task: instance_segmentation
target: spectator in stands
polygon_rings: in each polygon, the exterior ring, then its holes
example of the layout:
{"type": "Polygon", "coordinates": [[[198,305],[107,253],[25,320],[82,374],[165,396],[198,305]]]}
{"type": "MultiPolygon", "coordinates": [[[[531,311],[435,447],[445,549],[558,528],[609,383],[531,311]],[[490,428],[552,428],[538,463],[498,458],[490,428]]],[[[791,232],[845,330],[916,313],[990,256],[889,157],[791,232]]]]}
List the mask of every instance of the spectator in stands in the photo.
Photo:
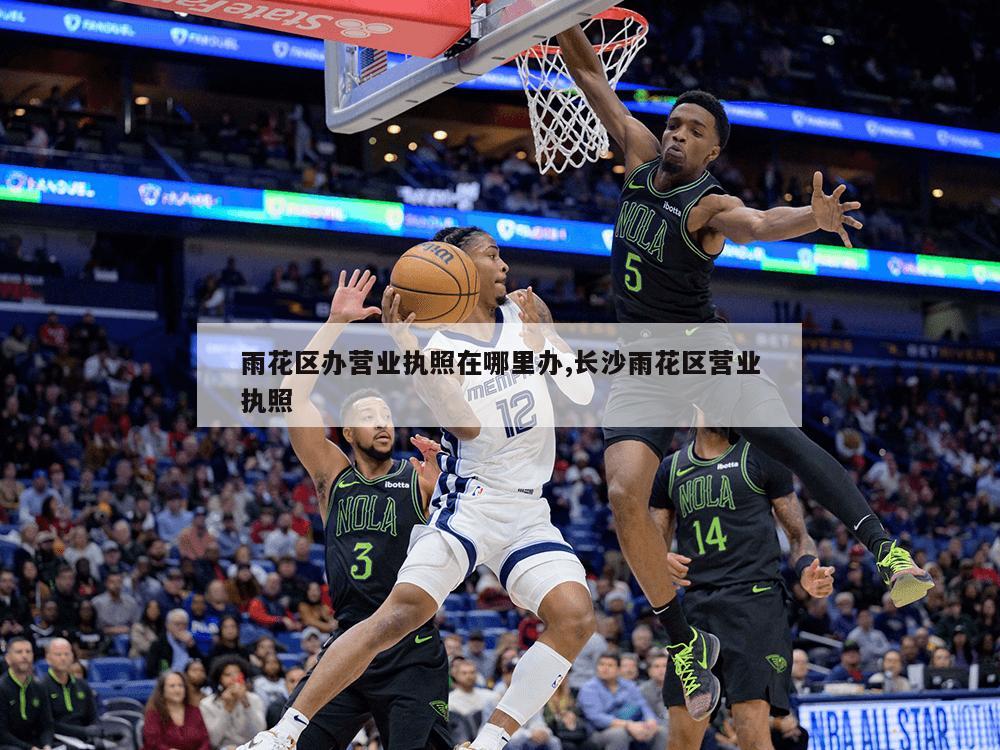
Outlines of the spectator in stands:
{"type": "Polygon", "coordinates": [[[499,699],[494,692],[477,686],[477,671],[474,664],[459,656],[451,662],[451,674],[454,687],[449,695],[449,710],[452,727],[452,739],[458,744],[474,739],[482,726],[490,716],[499,699]]]}
{"type": "Polygon", "coordinates": [[[277,528],[269,532],[264,539],[264,556],[276,562],[284,557],[293,557],[295,550],[295,542],[299,537],[292,528],[292,513],[284,512],[278,516],[277,528]]]}
{"type": "Polygon", "coordinates": [[[247,284],[246,277],[236,268],[236,257],[230,256],[227,260],[225,267],[219,274],[219,278],[221,286],[226,287],[241,287],[247,284]]]}
{"type": "Polygon", "coordinates": [[[179,672],[172,671],[161,674],[146,707],[143,731],[143,750],[211,750],[209,735],[200,710],[190,703],[188,686],[184,675],[179,672]]]}
{"type": "Polygon", "coordinates": [[[874,629],[874,619],[869,609],[864,609],[859,612],[857,617],[858,625],[848,635],[848,639],[858,644],[861,656],[861,669],[868,671],[872,671],[876,669],[879,661],[889,649],[890,645],[884,634],[878,630],[874,629]]]}
{"type": "Polygon", "coordinates": [[[639,685],[642,695],[656,716],[658,722],[664,727],[668,727],[668,711],[665,705],[662,693],[665,676],[668,665],[668,658],[665,652],[657,650],[650,653],[648,657],[648,669],[649,679],[639,685]]]}
{"type": "Polygon", "coordinates": [[[103,555],[100,547],[89,539],[86,528],[82,526],[74,526],[68,535],[68,544],[63,554],[65,561],[71,566],[75,566],[78,559],[85,558],[91,562],[91,570],[98,570],[103,562],[103,555]]]}
{"type": "Polygon", "coordinates": [[[153,600],[158,600],[159,596],[163,589],[162,583],[152,574],[152,560],[146,555],[141,555],[136,558],[135,567],[125,581],[126,588],[141,604],[153,600]]]}
{"type": "Polygon", "coordinates": [[[54,312],[50,312],[45,323],[39,326],[37,334],[37,338],[42,348],[54,353],[68,344],[69,329],[59,321],[58,315],[54,312]]]}
{"type": "Polygon", "coordinates": [[[237,608],[229,602],[225,584],[222,580],[215,579],[209,582],[205,589],[206,619],[219,625],[223,617],[230,616],[238,616],[239,612],[237,608]]]}
{"type": "Polygon", "coordinates": [[[259,517],[250,524],[250,540],[256,544],[263,544],[266,536],[273,530],[277,528],[275,521],[275,513],[273,508],[266,506],[261,508],[259,517]]]}
{"type": "Polygon", "coordinates": [[[249,741],[259,732],[265,729],[264,705],[260,697],[249,689],[250,666],[245,661],[237,656],[227,656],[219,659],[212,665],[210,681],[213,687],[214,693],[202,701],[199,707],[208,729],[212,750],[228,750],[249,741]]]}
{"type": "Polygon", "coordinates": [[[281,580],[277,573],[271,573],[267,577],[261,593],[250,602],[247,612],[252,622],[256,625],[276,631],[284,630],[291,631],[297,631],[301,629],[301,625],[293,619],[292,613],[288,610],[286,599],[281,595],[281,580]]]}
{"type": "Polygon", "coordinates": [[[164,509],[156,514],[156,526],[159,537],[169,544],[175,544],[178,537],[184,529],[192,525],[194,513],[184,508],[184,499],[178,491],[172,491],[166,498],[164,509]]]}
{"type": "Polygon", "coordinates": [[[563,680],[544,708],[544,715],[549,726],[555,736],[560,742],[563,750],[593,750],[593,746],[588,739],[590,733],[585,723],[580,717],[568,680],[563,680]]]}
{"type": "Polygon", "coordinates": [[[255,641],[253,645],[253,650],[249,660],[252,670],[256,674],[262,671],[264,663],[268,657],[277,655],[277,644],[274,638],[267,636],[262,636],[255,641]]]}
{"type": "Polygon", "coordinates": [[[199,706],[202,699],[212,693],[211,687],[208,686],[208,676],[204,662],[200,659],[191,659],[185,668],[184,675],[188,685],[189,699],[190,703],[194,706],[199,706]]]}
{"type": "Polygon", "coordinates": [[[204,558],[208,545],[215,544],[216,540],[206,528],[206,511],[202,506],[194,510],[191,525],[184,529],[178,534],[176,543],[182,559],[198,560],[204,558]]]}
{"type": "Polygon", "coordinates": [[[165,633],[150,648],[146,656],[146,673],[148,678],[153,678],[165,671],[183,672],[189,660],[201,657],[193,636],[188,627],[189,619],[187,612],[180,608],[168,611],[165,620],[165,633]]]}
{"type": "Polygon", "coordinates": [[[801,649],[793,649],[793,660],[791,673],[792,683],[792,693],[795,695],[806,695],[815,692],[815,684],[808,679],[809,667],[809,662],[807,653],[801,649]]]}
{"type": "MultiPolygon", "coordinates": [[[[0,351],[6,359],[13,361],[25,354],[29,351],[29,346],[30,340],[23,325],[21,324],[15,324],[12,328],[0,347],[0,351]]],[[[15,399],[14,408],[11,412],[10,408],[11,402],[8,401],[6,410],[12,415],[20,413],[15,399]]],[[[20,238],[17,237],[18,243],[13,252],[13,257],[16,258],[18,254],[17,246],[20,247],[20,238]]],[[[8,253],[11,246],[10,239],[8,239],[8,253]]]]}
{"type": "MultiPolygon", "coordinates": [[[[98,576],[101,580],[105,580],[111,573],[117,573],[124,576],[124,572],[129,569],[131,565],[123,563],[122,549],[118,542],[108,538],[101,546],[103,562],[98,569],[98,576]]],[[[126,523],[125,528],[126,533],[129,531],[126,523]]]]}
{"type": "Polygon", "coordinates": [[[861,668],[861,658],[859,645],[851,641],[846,641],[843,646],[840,663],[830,671],[826,679],[826,684],[848,682],[856,684],[865,684],[865,675],[861,668]]]}
{"type": "Polygon", "coordinates": [[[0,713],[0,747],[21,748],[25,750],[45,749],[53,746],[54,724],[49,700],[44,685],[34,678],[34,657],[30,640],[22,636],[16,636],[7,641],[5,655],[7,671],[0,679],[0,705],[4,706],[0,713]]]}
{"type": "Polygon", "coordinates": [[[63,638],[52,639],[45,653],[48,669],[41,682],[48,696],[56,734],[75,738],[89,745],[104,747],[101,728],[97,722],[97,705],[94,693],[85,679],[79,679],[71,675],[69,670],[75,658],[70,643],[63,638]]]}
{"type": "Polygon", "coordinates": [[[68,510],[53,489],[53,494],[43,501],[41,514],[35,518],[36,523],[41,531],[50,531],[60,538],[65,538],[73,526],[68,510]]]}
{"type": "Polygon", "coordinates": [[[48,585],[40,579],[38,567],[33,558],[26,558],[21,562],[18,577],[18,589],[20,596],[27,602],[32,618],[37,617],[40,613],[42,603],[51,597],[51,591],[48,585]]]}
{"type": "Polygon", "coordinates": [[[22,526],[35,522],[36,517],[42,513],[44,501],[58,496],[49,485],[47,472],[43,469],[36,469],[33,473],[31,486],[24,490],[19,499],[19,521],[22,526]]]}
{"type": "Polygon", "coordinates": [[[230,655],[236,655],[249,660],[249,651],[240,644],[240,628],[239,619],[232,615],[226,615],[221,618],[218,625],[219,629],[218,637],[209,654],[208,663],[212,664],[219,657],[230,655]]]}
{"type": "Polygon", "coordinates": [[[217,535],[217,541],[221,557],[225,559],[231,559],[237,548],[247,543],[249,539],[247,533],[237,526],[234,514],[230,512],[222,514],[221,521],[222,521],[220,529],[217,535]]]}
{"type": "Polygon", "coordinates": [[[903,674],[903,662],[900,653],[895,650],[888,650],[883,657],[881,670],[870,677],[868,681],[868,687],[882,692],[886,694],[911,692],[914,688],[903,674]]]}
{"type": "Polygon", "coordinates": [[[110,640],[98,626],[96,612],[93,603],[90,599],[83,599],[80,603],[78,624],[71,634],[71,640],[78,660],[86,660],[106,655],[110,647],[110,640]]]}
{"type": "Polygon", "coordinates": [[[190,595],[187,606],[187,610],[190,618],[190,628],[201,653],[207,656],[211,650],[218,634],[218,620],[207,615],[207,606],[204,594],[195,592],[190,595]]]}
{"type": "Polygon", "coordinates": [[[154,599],[147,602],[140,616],[131,626],[129,632],[130,649],[128,654],[130,658],[145,657],[154,643],[164,635],[164,625],[159,603],[154,599]]]}
{"type": "Polygon", "coordinates": [[[314,581],[320,584],[324,583],[325,577],[323,569],[311,561],[311,545],[308,537],[301,534],[295,543],[295,552],[296,574],[298,577],[306,581],[314,581]]]}
{"type": "Polygon", "coordinates": [[[182,572],[179,568],[174,567],[168,569],[162,581],[162,589],[156,597],[161,606],[161,610],[166,612],[183,607],[184,603],[183,589],[184,583],[184,576],[182,572]]]}
{"type": "Polygon", "coordinates": [[[17,582],[12,571],[6,570],[0,570],[0,638],[6,639],[16,635],[27,635],[32,621],[31,609],[27,600],[21,596],[17,589],[17,582]]]}
{"type": "Polygon", "coordinates": [[[250,565],[246,563],[240,563],[235,566],[235,571],[230,573],[232,577],[226,582],[227,594],[230,602],[236,606],[241,613],[248,612],[251,605],[261,593],[261,587],[254,575],[250,565]]]}
{"type": "Polygon", "coordinates": [[[70,634],[68,629],[58,624],[60,615],[57,601],[51,598],[43,602],[39,615],[30,627],[30,635],[40,658],[53,638],[58,637],[69,638],[70,634]]]}
{"type": "Polygon", "coordinates": [[[834,601],[836,613],[833,619],[832,628],[833,633],[840,639],[846,639],[848,635],[857,625],[857,619],[854,596],[848,592],[842,592],[836,595],[834,601]]]}
{"type": "Polygon", "coordinates": [[[474,630],[469,635],[466,642],[463,655],[466,660],[475,665],[478,675],[483,679],[490,674],[495,662],[495,653],[491,650],[486,649],[484,634],[481,630],[474,630]]]}
{"type": "Polygon", "coordinates": [[[303,653],[308,656],[318,655],[328,635],[321,633],[316,627],[305,627],[302,632],[302,638],[300,642],[300,646],[303,653]]]}
{"type": "Polygon", "coordinates": [[[75,574],[73,568],[67,565],[62,565],[56,572],[52,597],[59,607],[59,619],[55,624],[62,628],[71,629],[75,628],[79,621],[78,615],[80,600],[75,591],[75,574]]]}
{"type": "MultiPolygon", "coordinates": [[[[266,724],[273,727],[280,719],[283,714],[286,701],[286,698],[280,698],[271,702],[267,708],[266,713],[266,724]]],[[[292,667],[285,672],[284,686],[286,694],[290,695],[307,672],[300,667],[292,667]]]]}
{"type": "Polygon", "coordinates": [[[332,609],[329,605],[322,601],[322,590],[320,584],[316,582],[311,582],[307,585],[305,596],[298,604],[298,617],[302,625],[306,627],[312,627],[325,634],[333,633],[337,626],[337,621],[334,617],[332,609]]]}
{"type": "Polygon", "coordinates": [[[657,722],[656,716],[635,684],[619,677],[620,660],[616,654],[606,653],[598,661],[597,674],[581,688],[578,698],[584,717],[596,732],[591,739],[601,749],[626,750],[632,742],[648,743],[653,750],[664,750],[667,742],[667,730],[657,722]]]}
{"type": "Polygon", "coordinates": [[[264,660],[260,675],[253,678],[253,690],[261,699],[266,707],[278,699],[287,699],[289,695],[286,690],[284,676],[284,670],[280,661],[276,655],[271,655],[264,660]]]}

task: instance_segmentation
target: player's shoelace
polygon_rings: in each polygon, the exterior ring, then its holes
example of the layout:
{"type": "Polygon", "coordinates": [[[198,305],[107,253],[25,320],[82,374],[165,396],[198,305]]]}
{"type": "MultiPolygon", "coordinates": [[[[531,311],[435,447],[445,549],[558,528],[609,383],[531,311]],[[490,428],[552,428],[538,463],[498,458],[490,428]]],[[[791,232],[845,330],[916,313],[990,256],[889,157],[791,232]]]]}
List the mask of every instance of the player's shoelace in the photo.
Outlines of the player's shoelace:
{"type": "Polygon", "coordinates": [[[681,682],[685,697],[689,696],[701,687],[700,683],[693,667],[693,646],[697,639],[697,635],[690,642],[681,647],[675,652],[670,653],[674,666],[675,674],[681,682]]]}
{"type": "Polygon", "coordinates": [[[889,550],[878,562],[879,566],[887,571],[887,580],[898,573],[910,570],[915,570],[916,566],[910,554],[904,549],[897,546],[897,542],[893,541],[889,550]]]}

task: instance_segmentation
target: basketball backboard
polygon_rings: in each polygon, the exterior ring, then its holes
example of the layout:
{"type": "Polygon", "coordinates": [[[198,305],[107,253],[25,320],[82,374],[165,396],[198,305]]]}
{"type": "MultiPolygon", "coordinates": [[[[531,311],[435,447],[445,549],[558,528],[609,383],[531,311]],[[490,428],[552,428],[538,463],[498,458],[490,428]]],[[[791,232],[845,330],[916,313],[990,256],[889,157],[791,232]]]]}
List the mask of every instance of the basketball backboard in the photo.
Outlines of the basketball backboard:
{"type": "Polygon", "coordinates": [[[615,5],[617,0],[494,0],[475,4],[468,36],[455,47],[434,58],[410,57],[369,78],[361,73],[374,67],[364,48],[341,42],[326,41],[326,122],[330,130],[339,133],[355,133],[376,126],[461,83],[478,77],[507,62],[523,51],[615,5]]]}

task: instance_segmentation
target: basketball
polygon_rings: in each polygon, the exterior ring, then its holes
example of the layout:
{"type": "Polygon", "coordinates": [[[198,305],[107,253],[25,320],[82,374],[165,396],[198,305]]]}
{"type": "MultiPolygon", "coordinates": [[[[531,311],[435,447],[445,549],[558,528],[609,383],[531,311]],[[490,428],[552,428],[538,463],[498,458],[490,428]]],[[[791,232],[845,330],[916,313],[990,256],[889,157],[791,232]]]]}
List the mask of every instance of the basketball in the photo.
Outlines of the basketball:
{"type": "Polygon", "coordinates": [[[475,306],[479,295],[479,277],[477,268],[469,256],[457,246],[446,243],[428,241],[410,248],[398,260],[392,269],[390,285],[401,295],[399,314],[404,320],[411,312],[416,314],[415,324],[451,324],[464,322],[475,306]]]}

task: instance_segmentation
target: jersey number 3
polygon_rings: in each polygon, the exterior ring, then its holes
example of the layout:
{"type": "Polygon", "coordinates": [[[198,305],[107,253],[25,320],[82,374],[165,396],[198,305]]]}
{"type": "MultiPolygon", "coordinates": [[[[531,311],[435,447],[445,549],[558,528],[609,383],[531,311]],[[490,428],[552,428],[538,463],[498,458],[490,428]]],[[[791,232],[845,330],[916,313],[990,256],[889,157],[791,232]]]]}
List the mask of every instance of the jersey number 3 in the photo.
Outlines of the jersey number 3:
{"type": "Polygon", "coordinates": [[[352,577],[356,580],[366,580],[371,576],[372,570],[372,560],[368,556],[374,547],[371,543],[364,542],[360,542],[355,545],[353,550],[356,554],[357,564],[352,565],[350,571],[352,577]]]}
{"type": "Polygon", "coordinates": [[[534,397],[531,391],[521,391],[514,395],[509,400],[501,400],[496,402],[496,407],[501,413],[504,424],[506,437],[510,438],[529,430],[537,424],[537,416],[531,413],[535,405],[534,397]]]}
{"type": "Polygon", "coordinates": [[[625,286],[629,291],[637,293],[641,291],[643,285],[639,265],[641,262],[641,256],[633,252],[628,252],[625,263],[626,272],[625,279],[625,286]]]}

